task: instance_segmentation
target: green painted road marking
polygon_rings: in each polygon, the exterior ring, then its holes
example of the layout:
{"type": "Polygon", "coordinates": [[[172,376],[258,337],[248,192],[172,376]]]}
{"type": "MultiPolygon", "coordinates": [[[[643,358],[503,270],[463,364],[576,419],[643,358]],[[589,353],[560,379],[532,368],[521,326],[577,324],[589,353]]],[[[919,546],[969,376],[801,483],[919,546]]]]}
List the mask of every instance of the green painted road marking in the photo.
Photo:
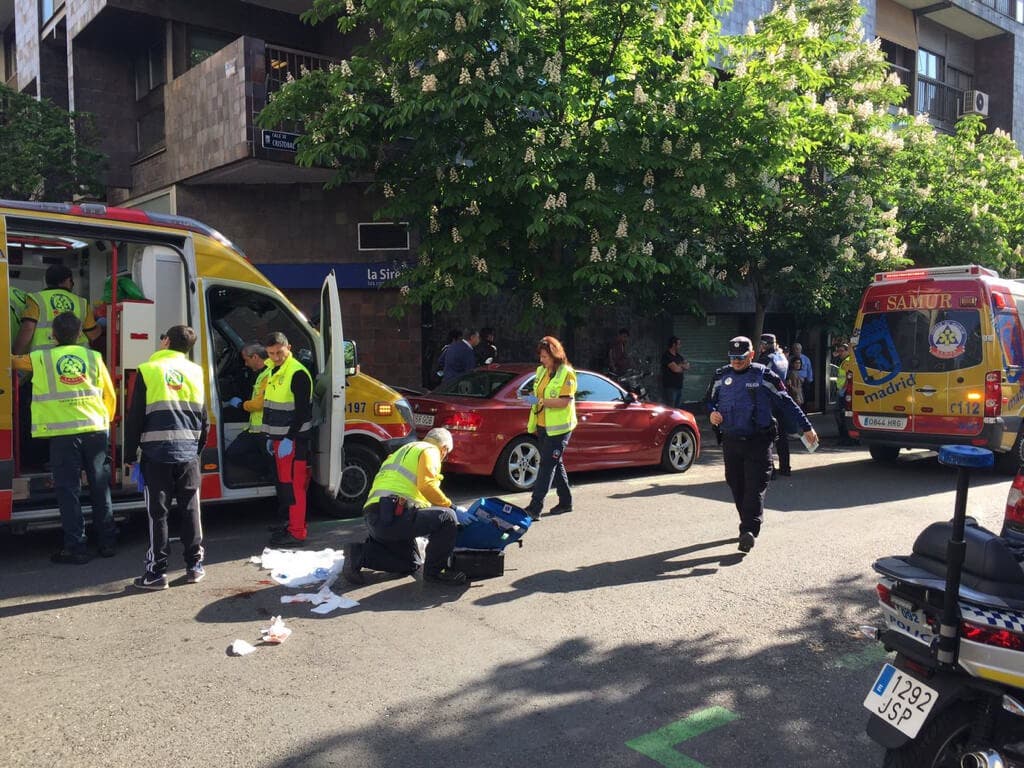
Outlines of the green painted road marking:
{"type": "Polygon", "coordinates": [[[700,711],[684,719],[626,742],[626,746],[657,762],[666,768],[706,768],[702,764],[676,751],[675,746],[683,742],[736,720],[739,716],[721,707],[713,707],[700,711]]]}
{"type": "Polygon", "coordinates": [[[829,665],[836,668],[851,670],[857,670],[881,663],[887,659],[890,655],[881,644],[874,644],[861,651],[845,655],[840,657],[829,665]]]}

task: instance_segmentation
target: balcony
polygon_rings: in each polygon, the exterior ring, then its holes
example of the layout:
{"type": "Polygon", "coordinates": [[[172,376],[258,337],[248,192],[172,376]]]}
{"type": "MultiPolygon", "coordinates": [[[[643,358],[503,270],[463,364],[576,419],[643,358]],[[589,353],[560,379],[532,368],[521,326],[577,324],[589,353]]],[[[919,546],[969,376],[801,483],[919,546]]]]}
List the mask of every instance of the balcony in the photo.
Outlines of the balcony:
{"type": "Polygon", "coordinates": [[[332,176],[330,170],[295,166],[294,140],[299,132],[295,126],[280,126],[278,131],[265,131],[257,125],[256,118],[267,103],[267,94],[280,89],[290,75],[297,78],[303,70],[325,69],[333,60],[312,53],[272,46],[257,38],[240,37],[166,85],[164,95],[166,153],[159,161],[159,172],[139,168],[135,174],[134,193],[138,194],[159,186],[182,181],[190,183],[279,183],[324,182],[332,176]]]}
{"type": "Polygon", "coordinates": [[[899,108],[903,108],[909,113],[912,109],[914,91],[913,80],[914,74],[910,69],[890,63],[889,66],[890,71],[895,72],[899,78],[900,82],[907,90],[907,97],[902,103],[893,106],[899,108]]]}
{"type": "Polygon", "coordinates": [[[952,132],[956,122],[960,115],[963,102],[963,91],[942,83],[918,76],[915,98],[915,112],[927,114],[933,124],[936,128],[945,132],[952,132]]]}

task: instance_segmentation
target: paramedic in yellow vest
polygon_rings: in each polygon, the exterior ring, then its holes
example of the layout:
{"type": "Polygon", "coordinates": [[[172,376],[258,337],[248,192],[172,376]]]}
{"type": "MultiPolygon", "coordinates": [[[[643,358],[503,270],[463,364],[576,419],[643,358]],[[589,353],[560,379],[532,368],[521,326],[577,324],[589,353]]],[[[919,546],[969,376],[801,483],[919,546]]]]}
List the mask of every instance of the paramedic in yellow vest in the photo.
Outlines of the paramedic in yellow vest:
{"type": "Polygon", "coordinates": [[[108,429],[116,408],[116,394],[109,374],[99,353],[76,344],[81,330],[81,321],[72,313],[63,313],[54,318],[51,330],[58,345],[13,358],[14,369],[31,373],[32,398],[31,409],[32,436],[49,442],[50,461],[64,535],[64,546],[50,558],[55,563],[82,564],[89,561],[82,508],[80,503],[81,475],[84,469],[88,482],[92,504],[91,514],[101,556],[111,557],[115,555],[116,530],[113,520],[110,494],[111,464],[108,452],[108,429]]]}
{"type": "Polygon", "coordinates": [[[244,471],[244,477],[249,477],[256,481],[266,481],[274,476],[266,447],[266,437],[262,431],[264,395],[267,382],[273,370],[273,365],[268,359],[268,354],[263,344],[254,342],[244,345],[240,352],[244,365],[256,375],[249,400],[243,400],[239,397],[233,397],[222,405],[242,410],[249,415],[248,427],[235,438],[227,447],[224,454],[225,465],[235,472],[244,471]]]}
{"type": "Polygon", "coordinates": [[[834,415],[838,432],[840,445],[855,445],[855,441],[850,438],[845,421],[846,399],[845,400],[846,385],[852,369],[852,359],[849,344],[845,342],[840,342],[834,352],[834,359],[839,361],[836,379],[836,399],[834,409],[834,415]]]}
{"type": "Polygon", "coordinates": [[[559,501],[548,514],[560,514],[572,511],[572,496],[564,463],[564,452],[577,422],[575,407],[577,384],[576,373],[567,360],[565,352],[559,340],[552,336],[545,336],[538,344],[537,351],[541,365],[537,369],[533,386],[534,395],[522,398],[531,405],[527,431],[536,435],[540,459],[539,469],[531,500],[526,510],[535,521],[540,518],[545,497],[554,481],[559,501]]]}
{"type": "Polygon", "coordinates": [[[29,296],[21,316],[21,325],[13,345],[13,353],[22,354],[31,350],[44,349],[54,346],[51,330],[54,318],[59,314],[70,312],[77,316],[83,325],[77,343],[87,347],[87,341],[95,341],[102,333],[102,329],[97,323],[87,300],[74,294],[74,279],[72,271],[64,265],[51,265],[45,273],[46,289],[29,296]]]}
{"type": "Polygon", "coordinates": [[[288,339],[283,333],[273,332],[266,337],[264,345],[274,368],[268,379],[264,394],[262,430],[266,438],[266,449],[271,454],[275,467],[279,514],[288,521],[272,535],[270,542],[272,546],[301,547],[307,538],[306,515],[307,489],[310,480],[308,462],[312,429],[312,378],[305,366],[292,355],[288,339]]]}
{"type": "Polygon", "coordinates": [[[466,580],[465,574],[449,568],[457,534],[457,517],[451,501],[441,490],[441,464],[454,447],[451,433],[443,427],[429,430],[423,440],[407,444],[388,456],[375,478],[364,507],[364,518],[369,534],[363,544],[345,544],[342,576],[351,584],[364,584],[361,568],[405,575],[413,575],[419,564],[419,554],[415,539],[420,536],[429,537],[422,569],[424,581],[445,584],[463,584],[466,580]]]}
{"type": "Polygon", "coordinates": [[[133,581],[135,587],[146,590],[166,590],[169,553],[168,518],[172,502],[176,503],[180,519],[179,537],[183,547],[187,583],[196,583],[205,578],[203,538],[200,508],[200,455],[205,447],[208,433],[204,370],[188,358],[196,340],[196,332],[187,325],[175,325],[162,334],[158,350],[146,362],[139,364],[125,426],[125,461],[131,463],[131,476],[142,479],[149,521],[150,547],[146,555],[144,574],[133,581]]]}

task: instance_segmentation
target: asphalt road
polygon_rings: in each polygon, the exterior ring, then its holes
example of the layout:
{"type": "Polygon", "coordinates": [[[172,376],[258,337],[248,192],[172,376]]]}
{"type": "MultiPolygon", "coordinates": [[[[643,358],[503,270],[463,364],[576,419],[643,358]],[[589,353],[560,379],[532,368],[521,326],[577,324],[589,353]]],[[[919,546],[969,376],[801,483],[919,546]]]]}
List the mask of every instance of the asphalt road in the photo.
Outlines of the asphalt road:
{"type": "MultiPolygon", "coordinates": [[[[865,450],[824,447],[813,455],[794,451],[794,475],[771,484],[767,522],[752,554],[736,552],[736,519],[713,440],[696,466],[683,476],[633,470],[575,477],[575,512],[543,519],[507,557],[506,576],[448,590],[405,579],[376,579],[362,588],[337,588],[361,603],[356,609],[315,617],[306,604],[280,604],[289,590],[268,582],[268,573],[247,562],[264,545],[271,509],[252,505],[206,509],[208,578],[197,586],[174,581],[168,591],[137,594],[125,585],[139,573],[147,540],[141,527],[126,531],[117,557],[80,566],[50,565],[56,532],[0,540],[0,612],[4,671],[0,710],[0,752],[12,766],[343,766],[347,768],[499,766],[617,766],[689,768],[880,765],[881,751],[863,735],[866,714],[860,705],[883,659],[880,649],[859,636],[857,626],[876,619],[871,564],[880,555],[908,551],[918,530],[952,513],[954,475],[923,453],[888,467],[872,463],[865,450]],[[282,614],[295,633],[287,642],[238,659],[225,653],[235,638],[255,642],[273,614],[282,614]]],[[[1000,524],[1009,478],[983,473],[972,486],[969,511],[990,527],[1000,524]]],[[[362,536],[361,522],[315,521],[309,548],[335,547],[362,536]]],[[[487,482],[455,477],[448,489],[460,501],[498,492],[487,482]]]]}

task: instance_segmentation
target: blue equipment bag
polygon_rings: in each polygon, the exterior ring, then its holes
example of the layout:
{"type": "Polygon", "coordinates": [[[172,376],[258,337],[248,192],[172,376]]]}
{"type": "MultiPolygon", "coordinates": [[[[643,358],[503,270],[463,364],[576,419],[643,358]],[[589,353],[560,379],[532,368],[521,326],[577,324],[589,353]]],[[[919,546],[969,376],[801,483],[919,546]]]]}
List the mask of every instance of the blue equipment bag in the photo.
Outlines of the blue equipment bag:
{"type": "Polygon", "coordinates": [[[488,550],[499,552],[511,543],[518,542],[522,545],[520,540],[529,528],[532,520],[525,511],[499,498],[482,498],[473,502],[467,509],[468,522],[461,522],[455,545],[457,549],[488,550]]]}

